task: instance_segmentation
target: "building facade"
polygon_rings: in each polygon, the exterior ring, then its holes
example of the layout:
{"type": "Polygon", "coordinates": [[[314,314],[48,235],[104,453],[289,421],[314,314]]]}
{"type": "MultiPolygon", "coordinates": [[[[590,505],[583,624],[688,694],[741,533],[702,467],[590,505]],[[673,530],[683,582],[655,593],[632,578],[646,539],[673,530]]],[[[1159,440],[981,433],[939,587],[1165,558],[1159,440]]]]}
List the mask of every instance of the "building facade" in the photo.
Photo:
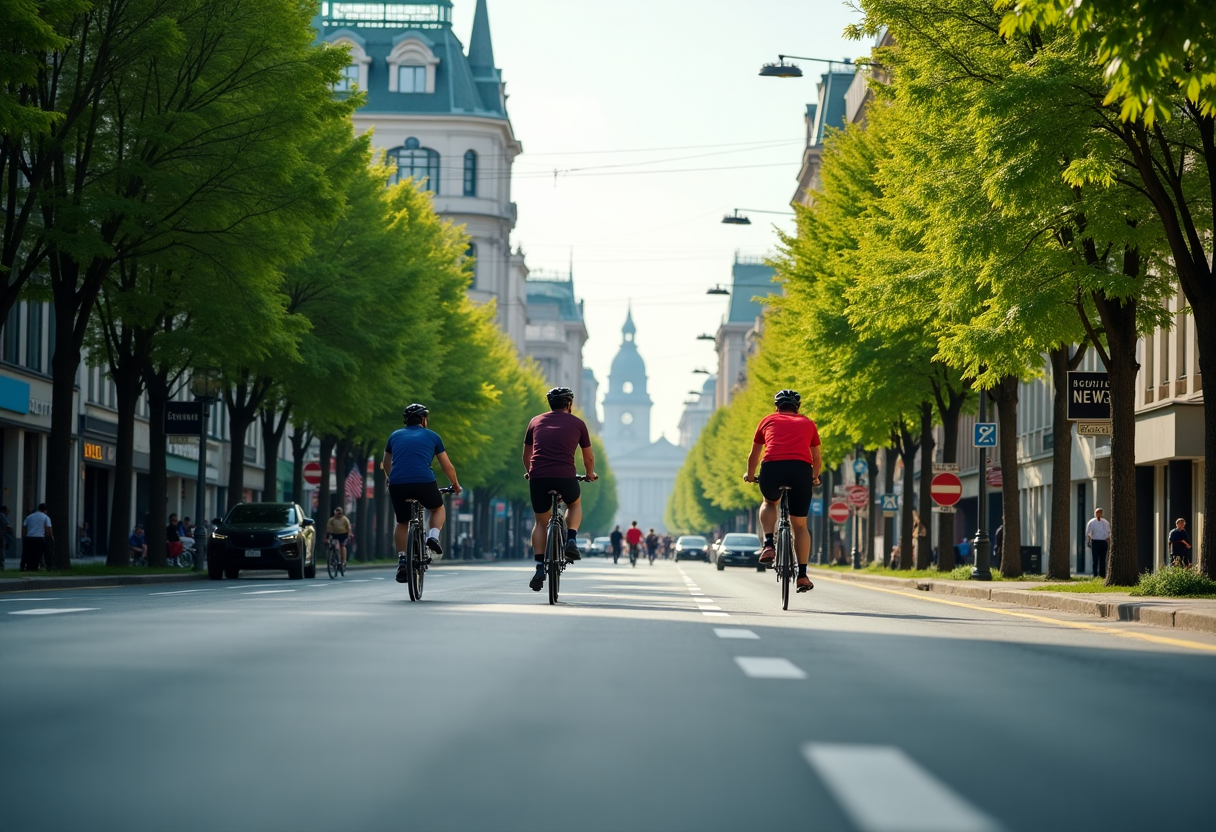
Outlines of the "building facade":
{"type": "Polygon", "coordinates": [[[645,364],[636,344],[636,328],[630,312],[626,314],[620,348],[611,366],[607,390],[602,401],[603,419],[602,438],[616,479],[619,504],[615,522],[624,529],[635,521],[645,530],[653,528],[660,532],[665,530],[664,520],[667,502],[674,487],[675,478],[686,454],[686,449],[672,444],[664,436],[654,442],[649,439],[652,402],[648,394],[645,364]]]}
{"type": "Polygon", "coordinates": [[[532,271],[526,282],[527,316],[525,335],[525,353],[536,361],[544,374],[549,387],[567,387],[576,392],[577,406],[584,409],[587,400],[581,398],[584,376],[582,351],[588,335],[584,320],[583,303],[575,298],[572,273],[565,276],[532,271]]]}
{"type": "Polygon", "coordinates": [[[314,22],[320,41],[349,50],[352,61],[337,91],[362,90],[367,101],[353,116],[356,133],[372,132],[372,144],[393,170],[391,182],[412,178],[431,191],[437,213],[464,227],[471,238],[469,253],[475,262],[470,297],[480,303],[496,301],[499,327],[511,337],[521,355],[525,352],[526,302],[526,272],[522,255],[511,250],[510,234],[516,223],[516,206],[511,200],[511,163],[522,151],[507,114],[505,86],[494,59],[486,0],[477,0],[468,53],[451,28],[451,0],[384,0],[376,3],[325,3],[314,22]]]}
{"type": "Polygon", "coordinates": [[[757,333],[761,324],[764,307],[763,298],[781,291],[780,285],[773,282],[775,271],[760,258],[749,258],[737,254],[732,269],[732,282],[728,309],[715,335],[715,348],[718,359],[714,397],[715,405],[720,407],[729,404],[735,392],[745,384],[747,359],[755,350],[757,333]]]}

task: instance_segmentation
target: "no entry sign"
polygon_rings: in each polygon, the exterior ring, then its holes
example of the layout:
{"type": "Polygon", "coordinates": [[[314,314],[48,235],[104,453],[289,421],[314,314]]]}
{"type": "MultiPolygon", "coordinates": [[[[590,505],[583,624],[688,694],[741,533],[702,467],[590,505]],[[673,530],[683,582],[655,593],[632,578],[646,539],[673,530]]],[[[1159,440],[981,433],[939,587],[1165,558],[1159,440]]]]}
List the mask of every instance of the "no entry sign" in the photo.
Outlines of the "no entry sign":
{"type": "Polygon", "coordinates": [[[848,521],[850,514],[849,505],[842,501],[835,501],[829,507],[828,515],[833,522],[838,524],[842,524],[848,521]]]}
{"type": "Polygon", "coordinates": [[[944,472],[935,475],[931,480],[930,489],[930,496],[935,503],[941,506],[953,506],[960,500],[962,491],[962,482],[956,474],[949,472],[944,472]]]}
{"type": "Polygon", "coordinates": [[[856,485],[851,485],[847,490],[848,500],[854,508],[861,508],[866,506],[869,500],[869,490],[866,486],[856,485]]]}
{"type": "Polygon", "coordinates": [[[321,467],[319,462],[316,461],[306,462],[302,470],[302,475],[305,482],[311,485],[318,485],[321,480],[321,467]]]}

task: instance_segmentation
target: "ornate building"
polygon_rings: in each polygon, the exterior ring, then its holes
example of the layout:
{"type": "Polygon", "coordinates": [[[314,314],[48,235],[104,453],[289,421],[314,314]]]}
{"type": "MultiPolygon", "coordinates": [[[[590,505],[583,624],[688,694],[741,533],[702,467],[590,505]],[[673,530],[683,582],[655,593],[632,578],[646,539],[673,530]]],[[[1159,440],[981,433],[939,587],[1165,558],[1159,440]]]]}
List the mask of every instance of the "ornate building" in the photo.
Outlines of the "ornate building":
{"type": "Polygon", "coordinates": [[[451,28],[451,0],[386,0],[368,3],[323,2],[314,23],[320,41],[349,49],[352,61],[336,90],[339,94],[359,88],[366,96],[366,103],[353,116],[356,133],[374,129],[372,144],[395,170],[391,181],[413,178],[433,193],[435,209],[443,216],[465,227],[471,238],[469,254],[475,258],[475,276],[469,295],[477,302],[497,301],[498,325],[513,339],[521,355],[525,352],[526,298],[524,258],[511,252],[509,237],[516,220],[516,206],[511,200],[511,169],[514,158],[522,152],[507,114],[505,88],[494,58],[485,0],[477,0],[468,54],[451,28]]]}
{"type": "Polygon", "coordinates": [[[584,381],[582,350],[588,336],[583,313],[583,303],[575,298],[572,274],[566,275],[532,272],[526,280],[527,314],[526,339],[526,354],[537,361],[549,386],[567,387],[576,392],[576,406],[584,410],[590,405],[593,410],[594,399],[584,399],[581,394],[584,381]]]}
{"type": "Polygon", "coordinates": [[[624,529],[634,520],[644,529],[654,528],[662,533],[667,502],[673,488],[676,474],[684,460],[686,449],[672,444],[664,436],[652,443],[650,439],[650,422],[652,402],[648,394],[645,364],[635,343],[636,329],[630,312],[622,330],[622,342],[610,370],[607,391],[602,399],[603,420],[602,436],[610,464],[617,479],[619,506],[615,522],[624,529]]]}

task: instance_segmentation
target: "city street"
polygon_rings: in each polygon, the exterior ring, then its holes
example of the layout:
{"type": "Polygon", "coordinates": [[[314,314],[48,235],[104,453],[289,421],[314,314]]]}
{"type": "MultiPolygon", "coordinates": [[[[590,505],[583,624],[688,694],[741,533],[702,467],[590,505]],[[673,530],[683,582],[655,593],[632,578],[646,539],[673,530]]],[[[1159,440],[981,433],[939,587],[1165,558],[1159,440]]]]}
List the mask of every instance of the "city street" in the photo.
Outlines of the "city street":
{"type": "Polygon", "coordinates": [[[530,565],[438,566],[429,572],[423,601],[412,604],[389,570],[353,571],[341,580],[287,581],[275,572],[221,583],[18,593],[0,598],[0,827],[9,832],[68,830],[716,830],[779,829],[953,832],[992,830],[1211,830],[1216,818],[1208,787],[1216,773],[1216,636],[962,602],[824,580],[782,612],[773,575],[686,562],[630,566],[592,558],[567,570],[559,607],[527,589],[530,565]]]}

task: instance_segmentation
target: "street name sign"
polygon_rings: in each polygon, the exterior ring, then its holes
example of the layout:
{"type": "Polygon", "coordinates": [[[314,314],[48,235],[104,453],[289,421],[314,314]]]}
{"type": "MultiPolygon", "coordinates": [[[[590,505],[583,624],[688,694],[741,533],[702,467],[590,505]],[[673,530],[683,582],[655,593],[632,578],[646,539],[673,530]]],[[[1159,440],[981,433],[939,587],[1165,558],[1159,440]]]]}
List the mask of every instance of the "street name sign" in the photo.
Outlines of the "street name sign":
{"type": "Polygon", "coordinates": [[[940,472],[933,477],[930,484],[930,495],[934,503],[940,506],[952,507],[961,499],[962,483],[958,476],[952,472],[940,472]]]}
{"type": "Polygon", "coordinates": [[[997,443],[997,424],[993,422],[979,422],[974,425],[973,440],[973,447],[980,448],[996,447],[997,443]]]}
{"type": "Polygon", "coordinates": [[[1078,436],[1108,436],[1113,435],[1112,427],[1110,422],[1077,422],[1077,432],[1078,436]]]}
{"type": "Polygon", "coordinates": [[[850,514],[849,507],[847,503],[840,501],[836,501],[829,506],[828,513],[829,518],[835,523],[842,524],[848,521],[850,514]]]}
{"type": "Polygon", "coordinates": [[[201,436],[203,432],[203,410],[201,402],[166,402],[164,414],[164,430],[167,436],[201,436]]]}
{"type": "Polygon", "coordinates": [[[1067,419],[1071,421],[1083,421],[1088,422],[1107,421],[1111,420],[1111,408],[1108,372],[1084,372],[1074,371],[1068,373],[1068,386],[1067,419]]]}
{"type": "Polygon", "coordinates": [[[931,510],[935,513],[946,514],[951,514],[956,513],[956,506],[934,505],[931,510]]]}
{"type": "Polygon", "coordinates": [[[934,462],[932,465],[932,473],[936,474],[946,472],[958,473],[959,469],[958,463],[934,462]]]}
{"type": "Polygon", "coordinates": [[[868,504],[869,498],[869,489],[865,486],[858,485],[848,486],[847,492],[849,501],[853,507],[860,508],[868,504]]]}

